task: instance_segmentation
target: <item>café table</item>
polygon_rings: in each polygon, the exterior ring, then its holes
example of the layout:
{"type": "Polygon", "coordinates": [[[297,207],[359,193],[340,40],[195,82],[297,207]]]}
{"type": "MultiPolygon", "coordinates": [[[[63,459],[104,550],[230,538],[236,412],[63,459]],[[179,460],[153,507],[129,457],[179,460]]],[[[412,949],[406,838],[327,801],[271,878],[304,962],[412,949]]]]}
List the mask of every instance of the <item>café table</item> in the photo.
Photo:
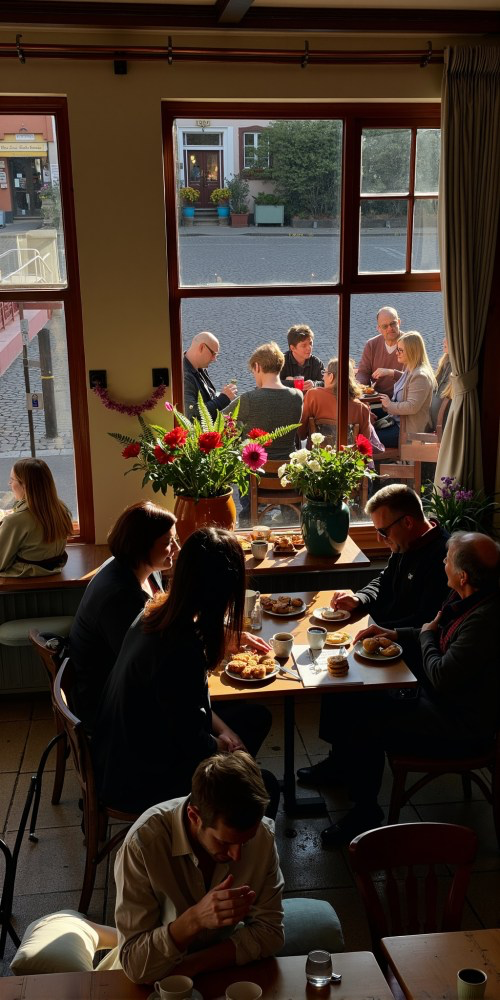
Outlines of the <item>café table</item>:
{"type": "MultiPolygon", "coordinates": [[[[341,698],[343,693],[357,691],[362,698],[364,692],[417,686],[417,680],[402,659],[385,663],[363,660],[351,653],[352,646],[349,651],[351,667],[350,674],[332,685],[324,674],[320,676],[318,686],[312,688],[303,686],[302,681],[298,681],[281,674],[261,683],[239,681],[230,677],[220,668],[209,677],[210,696],[213,701],[238,698],[275,700],[283,699],[284,709],[284,766],[283,791],[285,810],[291,816],[327,815],[324,801],[319,796],[296,799],[294,758],[295,699],[315,696],[323,692],[332,693],[341,698]]],[[[314,610],[329,605],[334,590],[301,592],[293,595],[302,599],[306,607],[302,613],[291,617],[281,617],[264,612],[262,630],[257,634],[268,641],[275,633],[283,631],[290,632],[294,638],[294,645],[307,645],[307,629],[312,625],[322,625],[330,632],[342,630],[352,636],[371,622],[367,615],[355,621],[328,622],[314,618],[314,610]]],[[[293,660],[278,661],[289,669],[294,669],[293,660]]]]}
{"type": "MultiPolygon", "coordinates": [[[[327,1000],[393,1000],[393,996],[372,953],[368,952],[353,952],[333,955],[334,969],[342,973],[342,983],[320,990],[307,986],[305,976],[305,955],[263,960],[244,967],[240,966],[196,976],[195,983],[204,1000],[224,1000],[225,988],[233,982],[246,979],[259,984],[263,992],[263,1000],[311,1000],[315,997],[327,1000]]],[[[0,980],[0,1000],[147,1000],[151,993],[151,987],[135,985],[120,971],[107,971],[9,977],[0,980]]]]}
{"type": "Polygon", "coordinates": [[[486,972],[488,979],[486,987],[485,1000],[500,1000],[500,928],[414,935],[383,938],[381,943],[383,951],[396,978],[408,1000],[429,1000],[434,997],[443,1000],[455,1000],[457,993],[457,971],[463,968],[478,968],[486,972]]]}
{"type": "Polygon", "coordinates": [[[333,553],[328,557],[310,555],[304,546],[292,554],[278,555],[273,553],[272,545],[269,545],[268,553],[263,560],[256,560],[250,552],[245,554],[246,573],[252,577],[259,577],[271,575],[288,576],[292,574],[306,573],[311,574],[345,570],[368,566],[370,561],[349,535],[340,553],[333,553]]]}

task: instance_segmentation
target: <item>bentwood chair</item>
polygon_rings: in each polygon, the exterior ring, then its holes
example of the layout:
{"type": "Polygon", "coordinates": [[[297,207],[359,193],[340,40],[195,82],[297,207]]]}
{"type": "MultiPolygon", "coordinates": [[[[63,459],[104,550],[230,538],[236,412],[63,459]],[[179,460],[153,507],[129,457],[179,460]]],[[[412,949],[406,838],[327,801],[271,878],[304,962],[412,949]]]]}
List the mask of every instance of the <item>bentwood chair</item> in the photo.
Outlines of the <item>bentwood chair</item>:
{"type": "Polygon", "coordinates": [[[277,507],[288,506],[295,510],[299,521],[302,501],[302,495],[295,490],[282,488],[277,472],[285,460],[268,460],[263,468],[264,476],[259,482],[254,476],[250,477],[250,512],[252,524],[258,524],[260,519],[269,511],[277,507]]]}
{"type": "Polygon", "coordinates": [[[476,854],[478,841],[476,833],[467,827],[450,824],[422,822],[387,826],[368,831],[355,838],[349,846],[349,856],[357,887],[364,905],[372,938],[373,950],[380,965],[386,964],[379,944],[383,937],[430,932],[459,930],[470,873],[476,854]],[[443,895],[443,878],[437,869],[438,865],[454,868],[447,893],[443,895]]]}
{"type": "Polygon", "coordinates": [[[92,897],[98,864],[111,853],[124,837],[139,815],[128,813],[111,808],[102,803],[98,797],[89,739],[80,720],[69,709],[68,704],[71,700],[71,692],[74,686],[74,669],[68,657],[60,667],[54,685],[54,703],[59,722],[64,729],[71,751],[78,780],[81,788],[83,803],[83,827],[85,838],[86,853],[85,868],[82,888],[78,910],[86,914],[92,897]],[[113,836],[108,838],[108,827],[111,820],[124,824],[113,836]]]}
{"type": "Polygon", "coordinates": [[[36,784],[30,826],[29,839],[37,842],[35,831],[42,787],[42,779],[47,760],[53,748],[56,747],[56,764],[51,802],[55,805],[59,804],[65,777],[66,761],[69,754],[69,750],[65,732],[55,710],[53,695],[54,684],[57,673],[66,652],[66,643],[64,637],[43,635],[37,628],[32,628],[29,633],[29,640],[39,655],[46,670],[51,692],[52,707],[56,729],[56,734],[50,741],[41,756],[36,775],[36,784]]]}

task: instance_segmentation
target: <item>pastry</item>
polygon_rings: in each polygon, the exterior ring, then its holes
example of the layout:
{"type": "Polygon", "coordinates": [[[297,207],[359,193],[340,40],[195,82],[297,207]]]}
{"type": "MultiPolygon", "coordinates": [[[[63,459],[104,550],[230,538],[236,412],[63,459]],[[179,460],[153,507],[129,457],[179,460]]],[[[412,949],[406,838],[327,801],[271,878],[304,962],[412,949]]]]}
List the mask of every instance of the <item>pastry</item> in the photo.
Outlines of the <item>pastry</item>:
{"type": "Polygon", "coordinates": [[[334,656],[328,657],[327,662],[328,671],[332,676],[337,677],[345,676],[348,672],[349,666],[347,658],[338,655],[334,656]]]}
{"type": "Polygon", "coordinates": [[[372,638],[367,638],[362,641],[362,645],[364,650],[368,653],[372,654],[378,652],[380,646],[378,637],[370,637],[372,638]]]}
{"type": "Polygon", "coordinates": [[[399,654],[400,652],[399,646],[394,644],[390,644],[389,646],[384,648],[380,650],[380,654],[385,657],[393,657],[399,654]]]}
{"type": "Polygon", "coordinates": [[[379,636],[378,639],[379,646],[382,650],[383,649],[387,648],[393,644],[391,640],[384,636],[379,636]]]}
{"type": "Polygon", "coordinates": [[[348,633],[344,632],[335,632],[327,635],[325,645],[330,646],[338,647],[339,646],[345,645],[350,642],[350,637],[348,633]]]}

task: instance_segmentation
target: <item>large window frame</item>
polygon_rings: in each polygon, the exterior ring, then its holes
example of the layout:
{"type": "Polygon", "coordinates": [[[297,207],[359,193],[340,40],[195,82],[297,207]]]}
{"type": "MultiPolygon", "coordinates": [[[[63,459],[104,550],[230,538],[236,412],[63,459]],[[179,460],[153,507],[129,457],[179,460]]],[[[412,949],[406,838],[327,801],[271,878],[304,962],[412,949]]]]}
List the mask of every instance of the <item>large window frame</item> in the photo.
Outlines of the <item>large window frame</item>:
{"type": "MultiPolygon", "coordinates": [[[[437,292],[441,290],[440,272],[410,271],[410,230],[405,271],[391,273],[358,273],[361,151],[361,136],[364,128],[440,128],[440,103],[375,104],[305,103],[246,103],[166,101],[162,105],[162,115],[164,150],[165,197],[173,393],[175,403],[182,407],[182,350],[181,307],[183,299],[219,297],[314,295],[336,295],[339,302],[339,345],[338,443],[346,442],[348,429],[347,410],[348,406],[347,385],[351,297],[357,295],[380,293],[384,301],[391,292],[437,292]],[[202,105],[204,116],[218,120],[266,120],[341,119],[343,123],[341,224],[339,281],[329,283],[211,286],[181,284],[177,238],[174,126],[176,119],[196,118],[202,105]]],[[[352,526],[352,535],[365,552],[382,548],[373,529],[369,524],[352,526]]],[[[415,157],[412,140],[412,172],[415,157]]]]}
{"type": "Polygon", "coordinates": [[[0,304],[15,301],[27,307],[34,304],[42,307],[56,301],[63,303],[65,318],[75,466],[79,521],[75,525],[75,533],[71,541],[92,542],[95,537],[92,485],[90,441],[85,376],[85,362],[74,205],[72,191],[72,174],[67,99],[60,97],[17,97],[1,96],[0,101],[1,114],[28,114],[51,115],[55,118],[58,150],[59,172],[66,264],[66,286],[45,286],[38,284],[32,288],[24,286],[0,288],[0,304]]]}

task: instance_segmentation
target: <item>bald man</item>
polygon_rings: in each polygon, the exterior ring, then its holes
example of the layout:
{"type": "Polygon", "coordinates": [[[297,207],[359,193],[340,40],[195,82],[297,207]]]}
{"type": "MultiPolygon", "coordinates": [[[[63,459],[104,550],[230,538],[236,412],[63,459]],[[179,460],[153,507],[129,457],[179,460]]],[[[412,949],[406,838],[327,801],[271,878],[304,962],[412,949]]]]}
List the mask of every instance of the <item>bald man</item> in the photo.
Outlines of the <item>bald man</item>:
{"type": "Polygon", "coordinates": [[[190,346],[184,355],[183,363],[184,383],[184,411],[188,418],[199,417],[198,404],[198,396],[200,392],[210,414],[214,418],[219,410],[223,410],[236,396],[237,392],[236,385],[234,381],[223,387],[220,393],[216,391],[215,387],[208,375],[207,369],[209,365],[216,361],[220,350],[219,340],[210,332],[204,331],[195,335],[190,346]]]}
{"type": "Polygon", "coordinates": [[[403,365],[399,362],[396,349],[400,333],[400,321],[397,311],[393,307],[385,306],[380,309],[377,314],[377,335],[366,342],[358,368],[356,377],[359,383],[366,386],[373,384],[376,390],[392,396],[394,385],[402,373],[403,365]]]}
{"type": "Polygon", "coordinates": [[[403,645],[403,652],[414,643],[420,653],[420,666],[412,666],[421,684],[418,698],[407,702],[395,700],[386,694],[365,695],[362,699],[346,694],[343,698],[343,712],[338,714],[333,752],[336,763],[343,772],[354,807],[345,817],[322,833],[323,846],[338,847],[363,831],[380,824],[383,814],[377,802],[384,766],[384,751],[421,756],[464,757],[484,752],[490,746],[497,727],[500,701],[499,638],[500,604],[500,546],[485,534],[457,532],[449,538],[444,564],[450,594],[435,618],[418,629],[408,628],[387,629],[371,626],[357,634],[356,641],[374,635],[383,635],[403,645]]]}

